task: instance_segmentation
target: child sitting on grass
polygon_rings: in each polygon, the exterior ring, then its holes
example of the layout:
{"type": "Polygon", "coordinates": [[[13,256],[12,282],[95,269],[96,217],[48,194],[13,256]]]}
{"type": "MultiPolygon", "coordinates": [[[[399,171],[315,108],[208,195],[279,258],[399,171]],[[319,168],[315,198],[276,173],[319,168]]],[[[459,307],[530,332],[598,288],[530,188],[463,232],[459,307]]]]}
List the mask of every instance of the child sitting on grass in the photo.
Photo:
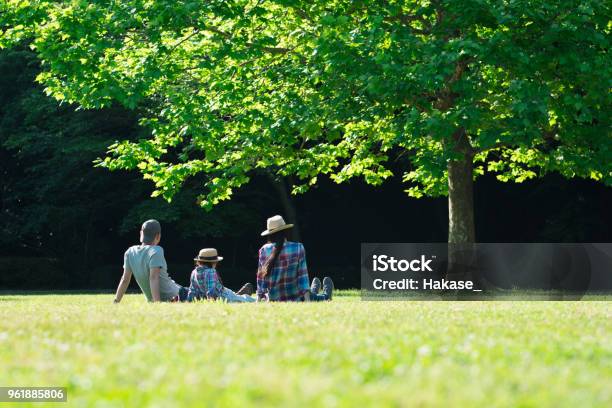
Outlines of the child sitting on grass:
{"type": "Polygon", "coordinates": [[[237,293],[223,286],[220,278],[216,270],[217,263],[223,259],[223,257],[218,256],[217,250],[213,248],[200,249],[199,256],[195,258],[196,266],[192,272],[190,281],[190,285],[187,297],[188,301],[203,299],[215,300],[216,299],[223,299],[228,302],[255,302],[255,299],[250,296],[253,292],[253,286],[247,283],[237,293]]]}

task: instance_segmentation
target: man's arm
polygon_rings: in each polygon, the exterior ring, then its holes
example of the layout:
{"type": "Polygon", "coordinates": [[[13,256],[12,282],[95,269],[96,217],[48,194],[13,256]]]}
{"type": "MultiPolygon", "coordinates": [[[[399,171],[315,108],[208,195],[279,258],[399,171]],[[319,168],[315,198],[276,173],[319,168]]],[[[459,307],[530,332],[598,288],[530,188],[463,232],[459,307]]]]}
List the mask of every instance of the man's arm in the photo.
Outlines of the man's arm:
{"type": "Polygon", "coordinates": [[[149,281],[153,302],[160,302],[160,287],[159,283],[160,279],[161,268],[157,267],[155,268],[151,268],[150,271],[149,281]]]}
{"type": "Polygon", "coordinates": [[[132,274],[131,270],[128,268],[124,267],[123,274],[122,276],[116,292],[116,297],[115,295],[114,303],[119,303],[121,300],[131,280],[132,274]]]}

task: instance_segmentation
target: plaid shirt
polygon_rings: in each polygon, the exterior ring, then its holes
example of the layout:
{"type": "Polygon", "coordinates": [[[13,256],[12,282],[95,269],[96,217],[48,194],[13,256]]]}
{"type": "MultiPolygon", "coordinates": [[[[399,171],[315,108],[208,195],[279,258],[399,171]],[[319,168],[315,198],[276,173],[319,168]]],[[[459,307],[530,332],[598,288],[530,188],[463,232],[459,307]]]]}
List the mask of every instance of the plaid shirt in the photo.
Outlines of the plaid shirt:
{"type": "Polygon", "coordinates": [[[203,266],[197,266],[192,272],[190,280],[190,285],[188,293],[188,299],[191,300],[212,297],[219,298],[223,290],[223,286],[217,273],[216,269],[203,266]]]}
{"type": "Polygon", "coordinates": [[[304,246],[300,243],[292,242],[287,241],[284,245],[283,248],[269,274],[261,278],[261,271],[266,261],[270,257],[275,244],[271,243],[266,244],[259,249],[259,263],[257,279],[257,293],[259,298],[267,296],[270,301],[289,301],[302,300],[304,295],[309,289],[309,280],[306,262],[304,246]]]}

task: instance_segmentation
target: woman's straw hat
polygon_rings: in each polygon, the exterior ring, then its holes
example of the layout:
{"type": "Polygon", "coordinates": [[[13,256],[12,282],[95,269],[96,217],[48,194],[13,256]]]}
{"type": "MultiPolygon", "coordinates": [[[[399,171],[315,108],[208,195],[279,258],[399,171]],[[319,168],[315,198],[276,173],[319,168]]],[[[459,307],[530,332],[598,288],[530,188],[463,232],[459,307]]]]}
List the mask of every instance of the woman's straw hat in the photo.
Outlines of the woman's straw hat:
{"type": "Polygon", "coordinates": [[[270,235],[279,231],[285,230],[293,227],[293,224],[286,224],[283,218],[279,214],[274,216],[267,219],[267,229],[261,233],[261,236],[265,236],[270,235]]]}
{"type": "Polygon", "coordinates": [[[199,253],[198,257],[194,258],[194,261],[199,261],[210,262],[219,261],[223,260],[223,257],[218,256],[217,250],[214,248],[206,248],[200,250],[199,253]]]}

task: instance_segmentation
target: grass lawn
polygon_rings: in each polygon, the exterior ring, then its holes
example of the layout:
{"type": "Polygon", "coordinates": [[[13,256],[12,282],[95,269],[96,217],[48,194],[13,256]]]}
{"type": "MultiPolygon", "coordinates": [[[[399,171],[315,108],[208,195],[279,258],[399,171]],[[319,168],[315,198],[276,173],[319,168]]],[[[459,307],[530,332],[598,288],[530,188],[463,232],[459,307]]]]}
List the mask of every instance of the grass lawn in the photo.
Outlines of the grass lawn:
{"type": "MultiPolygon", "coordinates": [[[[563,407],[612,406],[612,311],[610,301],[558,302],[431,302],[362,302],[356,292],[340,292],[332,303],[288,304],[147,304],[142,295],[128,295],[120,305],[112,305],[113,295],[48,295],[0,296],[0,386],[68,386],[68,406],[141,406],[206,405],[235,407],[244,405],[323,406],[404,406],[563,407]]],[[[66,403],[39,403],[34,406],[66,406],[66,403]]]]}

